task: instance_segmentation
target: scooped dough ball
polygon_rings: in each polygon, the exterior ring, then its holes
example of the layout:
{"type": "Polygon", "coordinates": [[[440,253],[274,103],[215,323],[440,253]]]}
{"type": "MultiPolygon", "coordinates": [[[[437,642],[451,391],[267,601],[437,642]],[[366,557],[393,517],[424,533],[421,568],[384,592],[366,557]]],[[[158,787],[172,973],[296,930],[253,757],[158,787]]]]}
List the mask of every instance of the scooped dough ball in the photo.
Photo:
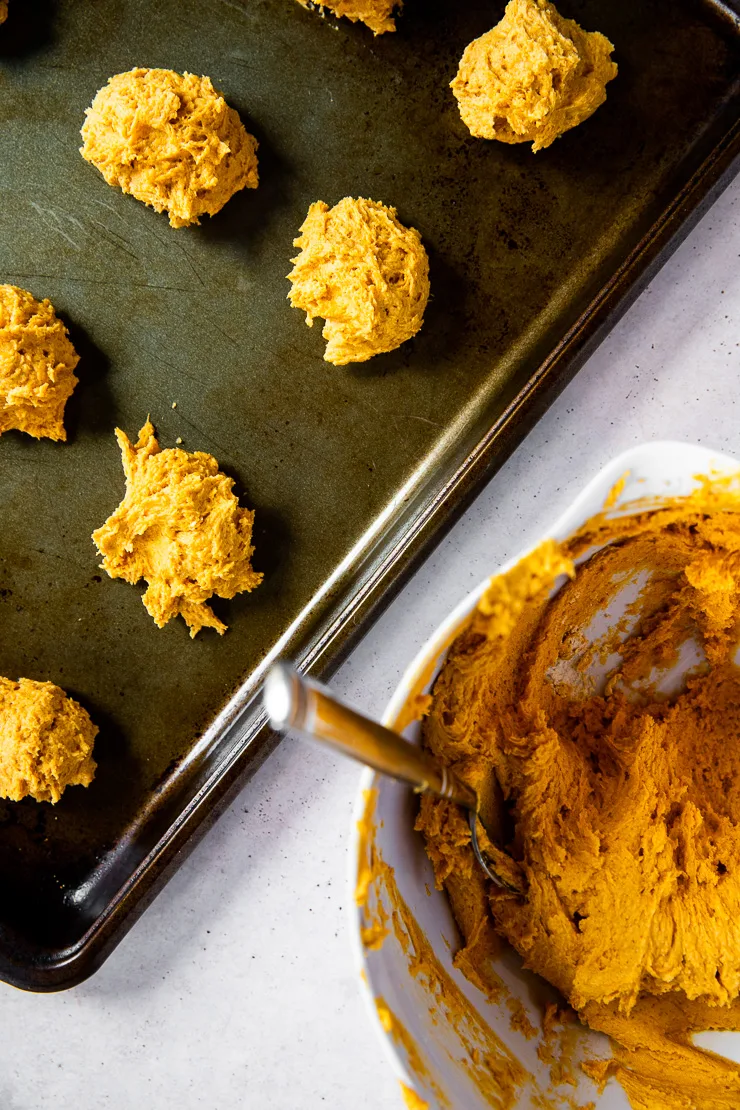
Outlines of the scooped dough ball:
{"type": "Polygon", "coordinates": [[[588,118],[606,99],[605,85],[617,75],[617,65],[609,59],[614,45],[599,32],[585,32],[575,21],[563,18],[548,0],[510,0],[500,23],[468,46],[463,55],[457,76],[451,84],[464,122],[474,136],[510,143],[531,142],[535,152],[548,146],[563,133],[588,118]]]}
{"type": "Polygon", "coordinates": [[[37,438],[45,437],[55,440],[67,440],[63,421],[65,404],[78,381],[74,371],[79,359],[64,325],[57,317],[49,300],[38,301],[29,292],[10,285],[0,285],[0,434],[14,428],[37,438]]]}
{"type": "Polygon", "coordinates": [[[81,131],[84,142],[80,150],[83,157],[97,167],[110,185],[116,186],[159,211],[167,210],[173,228],[198,223],[200,215],[217,213],[238,190],[258,187],[257,142],[243,127],[239,116],[215,90],[209,78],[159,69],[137,69],[114,76],[95,96],[81,131]]]}
{"type": "Polygon", "coordinates": [[[382,33],[395,31],[394,10],[402,8],[402,0],[314,0],[298,0],[306,7],[310,6],[328,10],[337,16],[344,16],[354,22],[360,21],[364,23],[377,35],[382,33]]]}
{"type": "Polygon", "coordinates": [[[192,638],[205,625],[222,633],[227,629],[205,602],[214,594],[227,599],[258,586],[264,576],[254,571],[250,561],[254,549],[251,542],[254,513],[239,506],[231,478],[219,472],[218,462],[209,454],[176,448],[161,450],[149,420],[133,446],[123,431],[116,429],[126,480],[125,500],[92,536],[103,558],[101,566],[112,578],[122,578],[133,584],[143,578],[149,583],[142,602],[160,628],[180,614],[189,626],[192,638]]]}
{"type": "Polygon", "coordinates": [[[0,676],[0,796],[17,801],[29,795],[39,801],[56,803],[68,785],[90,785],[97,769],[92,753],[95,738],[98,732],[85,709],[54,684],[21,678],[16,682],[0,676]]]}
{"type": "Polygon", "coordinates": [[[326,321],[322,334],[327,342],[324,360],[337,365],[365,361],[377,354],[393,350],[419,331],[429,295],[428,259],[418,231],[400,224],[394,209],[367,199],[345,198],[331,209],[322,200],[312,204],[295,245],[301,250],[288,277],[293,284],[289,297],[293,306],[306,312],[309,327],[317,316],[326,321]]]}

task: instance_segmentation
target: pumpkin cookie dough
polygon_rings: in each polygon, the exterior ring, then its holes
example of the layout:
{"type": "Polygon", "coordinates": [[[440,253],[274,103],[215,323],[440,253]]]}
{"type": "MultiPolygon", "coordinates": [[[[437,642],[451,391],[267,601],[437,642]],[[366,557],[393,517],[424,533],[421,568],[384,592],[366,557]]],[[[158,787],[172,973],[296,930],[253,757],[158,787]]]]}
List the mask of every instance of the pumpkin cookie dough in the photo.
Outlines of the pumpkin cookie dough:
{"type": "Polygon", "coordinates": [[[7,18],[8,14],[8,5],[7,0],[0,0],[0,23],[4,22],[7,18]]]}
{"type": "Polygon", "coordinates": [[[91,753],[98,730],[84,709],[55,684],[22,678],[15,682],[0,676],[0,796],[17,802],[29,795],[38,801],[57,803],[68,785],[90,785],[97,767],[91,753]]]}
{"type": "Polygon", "coordinates": [[[465,815],[450,803],[422,797],[419,820],[439,884],[446,887],[466,945],[455,961],[484,981],[494,953],[491,925],[519,951],[526,965],[554,984],[588,1025],[613,1037],[615,1058],[590,1070],[597,1080],[616,1073],[635,1108],[713,1110],[740,1106],[740,1066],[693,1046],[690,1034],[697,1029],[740,1029],[740,676],[740,496],[707,486],[695,495],[616,519],[595,517],[564,545],[544,544],[509,573],[495,579],[451,651],[434,688],[432,707],[424,727],[425,744],[477,790],[489,814],[509,813],[500,835],[524,876],[523,898],[492,887],[474,862],[465,815]],[[596,640],[588,640],[582,630],[596,629],[596,640]]]}
{"type": "Polygon", "coordinates": [[[587,119],[606,99],[605,85],[617,75],[617,66],[609,59],[614,47],[603,34],[583,31],[575,21],[563,18],[548,0],[509,0],[501,22],[466,48],[457,75],[451,84],[463,120],[473,136],[510,143],[531,142],[535,152],[547,147],[562,134],[587,119]]]}
{"type": "Polygon", "coordinates": [[[301,249],[288,276],[293,285],[289,297],[292,305],[306,312],[309,327],[318,316],[326,320],[322,335],[328,341],[324,359],[336,365],[365,361],[380,353],[391,351],[416,334],[421,327],[430,290],[428,259],[418,231],[400,224],[394,209],[368,199],[347,197],[330,209],[322,200],[312,204],[294,244],[301,249]]]}
{"type": "Polygon", "coordinates": [[[321,10],[326,9],[336,16],[343,16],[354,22],[361,21],[377,35],[382,33],[395,31],[394,10],[402,8],[402,0],[314,0],[298,0],[305,7],[315,7],[321,10]]]}
{"type": "Polygon", "coordinates": [[[126,497],[101,528],[92,534],[103,560],[101,567],[113,578],[122,578],[133,584],[143,578],[149,583],[142,602],[159,627],[181,614],[194,637],[202,627],[213,627],[221,634],[227,629],[205,602],[214,594],[227,599],[258,586],[264,576],[254,571],[250,560],[254,549],[251,542],[254,513],[239,506],[231,478],[219,472],[217,460],[203,452],[191,453],[179,448],[160,450],[151,422],[147,421],[134,445],[122,430],[116,429],[126,480],[126,497]]]}
{"type": "Polygon", "coordinates": [[[199,223],[200,216],[216,214],[237,191],[258,186],[257,142],[243,127],[237,111],[229,107],[208,78],[161,69],[137,69],[116,75],[96,94],[82,128],[82,156],[98,168],[110,185],[117,186],[159,212],[168,211],[171,226],[177,228],[199,223]]]}
{"type": "Polygon", "coordinates": [[[49,300],[38,301],[28,292],[11,285],[0,285],[0,434],[14,428],[37,438],[45,437],[54,440],[67,440],[63,422],[65,406],[78,381],[73,371],[80,361],[64,325],[57,317],[49,300]]]}

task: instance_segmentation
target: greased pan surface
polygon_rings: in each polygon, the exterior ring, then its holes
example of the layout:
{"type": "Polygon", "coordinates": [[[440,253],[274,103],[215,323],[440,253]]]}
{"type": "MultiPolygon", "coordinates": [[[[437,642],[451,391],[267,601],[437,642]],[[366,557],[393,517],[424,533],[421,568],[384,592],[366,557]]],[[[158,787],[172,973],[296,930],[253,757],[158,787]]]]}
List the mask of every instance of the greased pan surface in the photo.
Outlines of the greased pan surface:
{"type": "Polygon", "coordinates": [[[500,18],[502,3],[408,0],[396,34],[375,38],[361,26],[323,18],[290,0],[95,0],[11,0],[11,16],[0,30],[0,278],[53,300],[80,351],[79,385],[68,407],[69,443],[56,444],[9,433],[0,440],[0,674],[54,680],[80,700],[99,724],[98,775],[90,790],[70,789],[56,807],[0,801],[0,978],[33,990],[67,987],[94,971],[193,840],[269,749],[270,741],[252,701],[263,662],[280,645],[317,672],[330,670],[407,570],[511,450],[730,173],[739,151],[740,25],[729,6],[694,0],[561,0],[561,12],[611,37],[621,71],[596,115],[544,152],[474,140],[466,133],[448,86],[464,46],[500,18]],[[158,630],[140,603],[142,590],[102,575],[90,537],[123,496],[123,475],[113,427],[136,433],[150,413],[163,445],[212,452],[256,514],[255,565],[266,577],[256,592],[213,606],[230,627],[223,639],[206,630],[191,642],[182,620],[158,630]],[[166,219],[111,188],[77,153],[84,110],[108,76],[139,65],[208,74],[260,140],[260,188],[240,194],[201,228],[172,231],[166,219]],[[345,195],[367,196],[398,207],[400,219],[419,229],[430,254],[433,296],[421,334],[397,352],[345,370],[324,364],[320,326],[310,331],[285,299],[292,242],[312,200],[334,203],[345,195]]]}

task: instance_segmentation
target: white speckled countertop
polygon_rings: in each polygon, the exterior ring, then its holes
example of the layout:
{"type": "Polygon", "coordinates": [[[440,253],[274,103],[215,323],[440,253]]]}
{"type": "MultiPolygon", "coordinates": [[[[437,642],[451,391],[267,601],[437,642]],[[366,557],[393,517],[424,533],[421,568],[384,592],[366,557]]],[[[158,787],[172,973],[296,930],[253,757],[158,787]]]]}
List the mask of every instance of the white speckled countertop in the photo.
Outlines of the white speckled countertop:
{"type": "MultiPolygon", "coordinates": [[[[364,1010],[352,970],[346,922],[346,842],[359,770],[299,742],[285,741],[94,978],[73,991],[53,996],[25,995],[0,984],[0,1110],[112,1110],[190,1108],[265,1110],[400,1110],[401,1101],[364,1010]]],[[[364,710],[379,715],[415,649],[467,590],[498,564],[534,540],[609,457],[642,440],[670,438],[696,442],[740,456],[740,178],[726,192],[366,638],[334,681],[338,691],[364,710]]]]}

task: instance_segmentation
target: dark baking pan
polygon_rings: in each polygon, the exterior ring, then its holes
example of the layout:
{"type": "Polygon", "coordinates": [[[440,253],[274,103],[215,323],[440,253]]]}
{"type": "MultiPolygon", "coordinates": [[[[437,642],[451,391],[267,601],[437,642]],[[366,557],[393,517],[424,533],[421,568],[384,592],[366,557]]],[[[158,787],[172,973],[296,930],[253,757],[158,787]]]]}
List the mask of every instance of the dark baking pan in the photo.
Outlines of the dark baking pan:
{"type": "Polygon", "coordinates": [[[0,802],[0,977],[35,991],[68,987],[98,967],[200,832],[264,757],[272,744],[254,700],[261,668],[279,650],[317,673],[332,669],[412,567],[532,425],[732,172],[739,147],[740,26],[736,9],[705,0],[561,0],[562,11],[613,39],[621,73],[593,118],[542,153],[470,138],[447,86],[464,46],[498,20],[504,5],[483,0],[408,0],[396,34],[375,39],[362,26],[322,18],[291,0],[59,0],[10,0],[11,16],[0,32],[0,277],[51,299],[65,319],[81,354],[78,389],[68,407],[69,441],[65,446],[8,433],[0,442],[0,674],[54,680],[81,700],[100,727],[97,777],[90,789],[71,788],[57,806],[0,802]],[[266,578],[256,592],[214,606],[230,627],[223,639],[208,630],[191,642],[182,620],[158,631],[140,603],[141,590],[101,575],[90,535],[122,498],[123,478],[113,427],[135,434],[150,412],[165,447],[181,437],[186,447],[212,452],[257,514],[255,562],[266,578]],[[137,66],[159,66],[208,74],[259,138],[261,182],[199,228],[172,231],[164,218],[111,188],[77,153],[84,110],[109,75],[137,66]],[[401,219],[419,229],[430,252],[433,296],[420,336],[395,353],[343,370],[322,362],[323,341],[285,301],[292,242],[311,201],[366,195],[398,207],[401,219]]]}

